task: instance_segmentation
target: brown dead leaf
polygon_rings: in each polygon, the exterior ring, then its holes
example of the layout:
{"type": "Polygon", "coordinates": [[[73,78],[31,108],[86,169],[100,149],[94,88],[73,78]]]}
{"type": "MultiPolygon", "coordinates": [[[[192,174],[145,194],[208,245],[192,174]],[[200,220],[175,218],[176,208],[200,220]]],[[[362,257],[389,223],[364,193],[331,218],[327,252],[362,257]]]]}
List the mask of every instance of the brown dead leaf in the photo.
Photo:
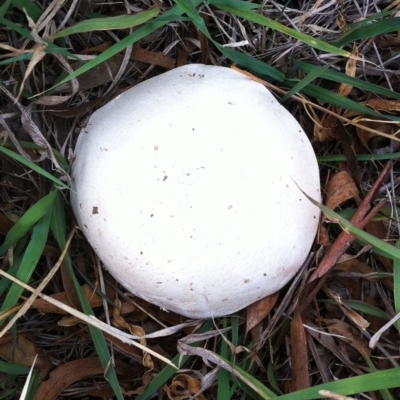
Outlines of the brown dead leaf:
{"type": "MultiPolygon", "coordinates": [[[[125,328],[133,335],[140,337],[145,335],[145,332],[142,327],[129,324],[121,315],[120,310],[121,306],[121,302],[119,299],[115,299],[114,302],[115,307],[113,309],[113,323],[116,327],[121,328],[125,328]]],[[[143,361],[142,359],[143,364],[147,369],[152,370],[154,369],[154,364],[151,357],[147,352],[143,352],[143,361]]],[[[139,341],[142,346],[147,346],[147,341],[143,338],[139,341]]]]}
{"type": "Polygon", "coordinates": [[[188,52],[180,45],[178,45],[177,48],[177,56],[176,67],[179,67],[187,64],[188,60],[188,52]]]}
{"type": "Polygon", "coordinates": [[[291,391],[293,392],[310,387],[310,383],[308,367],[308,346],[307,339],[300,311],[298,307],[296,307],[291,325],[291,364],[292,368],[291,387],[291,391]]]}
{"type": "MultiPolygon", "coordinates": [[[[357,46],[354,43],[352,53],[351,53],[353,57],[348,58],[346,65],[345,71],[347,76],[354,77],[355,77],[356,73],[356,69],[357,59],[359,58],[359,54],[357,46]]],[[[353,87],[352,85],[341,83],[338,90],[338,93],[340,96],[347,97],[350,93],[353,87]]]]}
{"type": "Polygon", "coordinates": [[[14,226],[14,222],[7,217],[2,213],[0,213],[0,233],[4,235],[6,235],[10,229],[14,226]]]}
{"type": "Polygon", "coordinates": [[[332,176],[326,188],[326,195],[325,206],[333,210],[338,206],[348,200],[358,195],[359,192],[353,180],[350,176],[346,171],[342,171],[332,176]]]}
{"type": "MultiPolygon", "coordinates": [[[[202,64],[206,64],[208,63],[209,53],[209,46],[208,39],[201,31],[197,29],[197,33],[200,44],[201,54],[202,54],[201,61],[202,64]]],[[[209,18],[207,14],[205,13],[201,13],[201,16],[204,21],[206,27],[207,25],[208,27],[209,18]]]]}
{"type": "MultiPolygon", "coordinates": [[[[43,299],[36,299],[32,305],[32,308],[38,309],[41,313],[45,313],[68,314],[63,310],[59,309],[59,308],[43,299]]],[[[84,293],[87,300],[88,300],[91,307],[94,308],[98,307],[102,305],[102,300],[101,296],[96,293],[89,285],[86,284],[81,287],[84,293]]],[[[61,293],[54,294],[49,296],[69,306],[72,306],[65,292],[59,292],[61,293]]],[[[113,296],[113,290],[107,286],[107,295],[112,298],[113,296]]]]}
{"type": "Polygon", "coordinates": [[[345,261],[336,264],[334,270],[337,271],[341,271],[358,274],[365,275],[364,279],[366,279],[371,282],[377,282],[380,280],[375,277],[369,277],[368,274],[374,274],[376,271],[365,263],[355,258],[352,258],[345,261]]]}
{"type": "Polygon", "coordinates": [[[369,323],[369,322],[362,317],[357,312],[353,310],[343,303],[341,297],[336,293],[327,287],[326,288],[325,286],[324,291],[331,299],[333,299],[347,317],[356,325],[360,328],[364,330],[368,328],[370,324],[369,323]]]}
{"type": "Polygon", "coordinates": [[[359,103],[375,110],[376,111],[384,111],[389,113],[400,112],[400,101],[398,100],[388,100],[384,99],[374,98],[375,99],[370,99],[364,102],[359,103]]]}
{"type": "Polygon", "coordinates": [[[355,148],[356,146],[352,137],[349,133],[345,126],[343,125],[342,121],[338,121],[337,128],[336,132],[340,142],[340,144],[346,157],[347,162],[345,167],[342,167],[342,170],[347,170],[350,174],[350,175],[359,191],[361,190],[361,179],[358,162],[357,161],[355,148]]]}
{"type": "Polygon", "coordinates": [[[45,96],[41,97],[36,100],[35,101],[36,104],[47,106],[55,106],[63,103],[69,100],[72,96],[73,95],[68,95],[64,96],[45,96]]]}
{"type": "Polygon", "coordinates": [[[175,67],[175,60],[172,58],[165,55],[161,52],[154,52],[146,50],[140,47],[140,45],[137,41],[133,46],[131,57],[131,59],[153,65],[157,65],[170,70],[175,67]]]}
{"type": "Polygon", "coordinates": [[[350,345],[354,348],[364,357],[370,357],[370,349],[366,343],[361,339],[356,329],[350,325],[343,321],[336,319],[321,319],[326,325],[328,330],[331,334],[338,335],[338,339],[342,340],[350,345]]]}
{"type": "MultiPolygon", "coordinates": [[[[173,380],[170,386],[164,385],[163,388],[166,392],[169,399],[172,400],[181,400],[188,399],[200,391],[201,387],[201,382],[197,379],[187,374],[178,374],[173,380]]],[[[199,394],[195,399],[202,400],[207,400],[203,395],[199,394]]]]}
{"type": "MultiPolygon", "coordinates": [[[[94,67],[89,71],[83,73],[76,78],[79,85],[79,90],[80,92],[89,90],[94,88],[105,84],[113,80],[119,70],[122,60],[122,56],[117,55],[110,58],[106,61],[94,67]]],[[[65,84],[61,85],[56,89],[56,92],[69,92],[73,89],[70,83],[65,84]]],[[[76,70],[81,67],[85,63],[78,61],[71,64],[71,69],[76,70]]]]}
{"type": "Polygon", "coordinates": [[[368,117],[364,121],[363,116],[356,127],[356,131],[357,135],[364,146],[370,151],[369,142],[372,138],[381,136],[383,136],[379,134],[381,133],[385,135],[390,135],[393,133],[393,129],[391,125],[380,121],[376,121],[368,120],[368,117]],[[375,132],[368,131],[362,128],[364,125],[366,128],[373,129],[375,132]]]}
{"type": "Polygon", "coordinates": [[[270,312],[276,303],[279,295],[279,291],[273,294],[254,303],[247,307],[246,326],[246,334],[263,320],[270,312]]]}
{"type": "Polygon", "coordinates": [[[318,233],[317,240],[318,244],[324,247],[326,247],[330,246],[331,243],[327,231],[326,227],[325,227],[322,225],[320,225],[318,233]]]}
{"type": "MultiPolygon", "coordinates": [[[[376,271],[365,263],[357,259],[352,257],[351,259],[338,263],[335,267],[335,271],[341,271],[346,272],[350,274],[352,273],[361,275],[362,278],[370,282],[375,283],[381,281],[388,289],[393,291],[393,278],[385,278],[383,279],[376,276],[376,271]]],[[[360,297],[360,286],[358,283],[358,287],[351,288],[347,285],[345,280],[341,280],[341,281],[346,287],[353,295],[353,297],[358,298],[360,297]]],[[[393,271],[393,261],[382,257],[382,261],[386,268],[387,272],[392,273],[393,271]],[[387,261],[387,265],[385,265],[384,261],[387,261]]],[[[375,255],[375,257],[381,258],[381,256],[375,255]]],[[[375,236],[379,238],[378,234],[375,236]]],[[[341,277],[336,278],[340,280],[341,277]]],[[[370,232],[368,233],[375,234],[370,232]]]]}
{"type": "MultiPolygon", "coordinates": [[[[98,358],[97,357],[81,359],[69,362],[60,366],[51,372],[49,379],[39,385],[38,389],[33,400],[56,400],[62,391],[75,382],[80,380],[88,376],[104,374],[104,370],[98,358]]],[[[126,377],[131,376],[132,371],[132,367],[120,361],[116,360],[115,367],[116,373],[126,377]]]]}
{"type": "Polygon", "coordinates": [[[67,265],[65,262],[62,262],[60,268],[61,276],[62,278],[63,288],[68,299],[70,303],[75,309],[80,310],[81,310],[81,304],[77,291],[76,291],[72,277],[67,265]]]}
{"type": "Polygon", "coordinates": [[[334,116],[329,114],[324,116],[319,123],[314,124],[314,137],[317,141],[322,142],[329,141],[337,139],[336,129],[337,125],[337,118],[334,116]]]}
{"type": "Polygon", "coordinates": [[[22,335],[18,335],[15,344],[11,336],[4,337],[1,341],[0,346],[0,357],[10,362],[30,368],[33,364],[35,357],[38,356],[34,367],[36,370],[40,370],[40,376],[43,380],[53,368],[53,365],[50,358],[44,352],[28,339],[22,335]]]}
{"type": "Polygon", "coordinates": [[[347,25],[341,12],[338,12],[338,15],[336,16],[336,20],[338,27],[342,30],[347,27],[347,25]]]}

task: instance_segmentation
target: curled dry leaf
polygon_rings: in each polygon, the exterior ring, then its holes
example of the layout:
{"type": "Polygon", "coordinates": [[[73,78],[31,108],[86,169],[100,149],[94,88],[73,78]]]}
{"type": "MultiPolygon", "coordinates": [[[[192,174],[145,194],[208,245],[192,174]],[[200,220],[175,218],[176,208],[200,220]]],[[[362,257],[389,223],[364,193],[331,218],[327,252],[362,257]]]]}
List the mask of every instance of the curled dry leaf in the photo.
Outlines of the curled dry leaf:
{"type": "Polygon", "coordinates": [[[338,294],[331,290],[327,287],[325,287],[324,290],[327,295],[336,302],[346,316],[356,325],[363,330],[367,329],[369,327],[370,323],[362,317],[356,312],[343,303],[342,299],[341,298],[338,294]]]}
{"type": "Polygon", "coordinates": [[[17,101],[19,98],[24,88],[25,84],[26,81],[32,72],[35,66],[45,57],[46,53],[47,45],[40,43],[38,43],[33,46],[33,52],[32,57],[26,69],[20,88],[17,97],[17,101]]]}
{"type": "Polygon", "coordinates": [[[330,114],[325,116],[314,125],[314,137],[318,142],[322,142],[329,141],[337,139],[337,135],[336,131],[337,125],[337,118],[330,114]]]}
{"type": "Polygon", "coordinates": [[[347,25],[347,24],[342,13],[340,12],[339,11],[337,17],[336,15],[336,20],[338,27],[342,30],[346,29],[347,25]]]}
{"type": "Polygon", "coordinates": [[[350,345],[354,348],[364,357],[370,358],[370,349],[366,343],[361,339],[356,329],[350,325],[343,321],[336,319],[321,319],[326,325],[328,330],[331,334],[338,335],[339,340],[342,340],[350,345]]]}
{"type": "Polygon", "coordinates": [[[276,303],[279,295],[279,291],[269,296],[254,303],[247,307],[246,324],[246,335],[252,329],[260,323],[270,312],[276,303]]]}
{"type": "Polygon", "coordinates": [[[370,147],[369,142],[372,138],[382,136],[382,134],[386,136],[393,134],[394,127],[390,124],[386,123],[383,121],[377,121],[371,120],[367,117],[359,121],[356,127],[356,131],[357,135],[365,148],[371,151],[370,147]],[[363,129],[362,126],[374,130],[374,132],[367,130],[363,129]]]}
{"type": "Polygon", "coordinates": [[[0,357],[10,362],[31,368],[36,356],[35,369],[40,371],[40,376],[42,380],[46,377],[53,367],[50,357],[44,354],[44,352],[28,339],[22,335],[18,335],[15,343],[11,336],[8,336],[1,339],[0,346],[0,357]]]}
{"type": "MultiPolygon", "coordinates": [[[[119,299],[115,299],[114,302],[115,307],[113,309],[113,322],[116,327],[120,328],[124,328],[128,330],[131,334],[136,336],[141,337],[145,336],[145,332],[142,327],[129,324],[120,314],[121,302],[119,299]]],[[[150,370],[154,370],[154,364],[149,354],[143,351],[143,365],[150,370]]],[[[147,342],[145,338],[140,338],[140,344],[147,347],[147,342]]]]}
{"type": "MultiPolygon", "coordinates": [[[[347,75],[351,77],[355,77],[356,73],[356,69],[357,59],[359,59],[359,54],[357,46],[354,43],[352,52],[351,54],[355,57],[350,57],[347,61],[345,70],[346,74],[347,75]]],[[[341,83],[338,90],[338,94],[344,97],[347,97],[350,93],[353,87],[352,85],[341,83]]]]}
{"type": "Polygon", "coordinates": [[[349,359],[347,354],[341,351],[334,338],[334,337],[325,332],[320,330],[316,325],[308,321],[307,324],[308,330],[308,334],[313,337],[316,342],[318,342],[332,353],[345,365],[351,370],[355,372],[358,375],[363,375],[363,370],[359,369],[357,364],[354,363],[349,359]]]}
{"type": "Polygon", "coordinates": [[[291,357],[292,375],[290,389],[293,392],[310,387],[310,381],[308,367],[308,346],[307,339],[300,311],[298,307],[296,307],[291,325],[291,357]]]}
{"type": "Polygon", "coordinates": [[[326,195],[325,206],[333,210],[341,204],[348,200],[353,198],[359,194],[357,187],[353,180],[350,176],[346,171],[342,171],[332,176],[326,188],[326,195]]]}
{"type": "MultiPolygon", "coordinates": [[[[178,399],[180,400],[189,399],[198,393],[201,389],[201,382],[197,379],[187,374],[178,374],[173,380],[170,385],[164,385],[163,388],[166,392],[169,399],[174,400],[178,399]]],[[[196,399],[201,400],[207,400],[204,396],[200,394],[195,397],[196,399]]]]}
{"type": "MultiPolygon", "coordinates": [[[[91,358],[81,359],[69,362],[60,366],[52,371],[49,377],[49,379],[41,383],[35,395],[34,400],[56,400],[62,391],[72,384],[88,376],[104,374],[104,370],[98,358],[91,358]]],[[[116,359],[115,368],[117,375],[121,375],[126,378],[132,376],[132,367],[116,359]]]]}

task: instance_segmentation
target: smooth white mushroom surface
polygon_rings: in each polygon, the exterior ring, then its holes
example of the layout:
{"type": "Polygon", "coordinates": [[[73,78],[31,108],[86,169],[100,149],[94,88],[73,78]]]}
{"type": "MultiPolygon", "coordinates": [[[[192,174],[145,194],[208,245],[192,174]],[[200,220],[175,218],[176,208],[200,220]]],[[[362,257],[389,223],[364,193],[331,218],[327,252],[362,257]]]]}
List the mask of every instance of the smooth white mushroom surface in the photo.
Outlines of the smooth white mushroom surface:
{"type": "Polygon", "coordinates": [[[320,201],[319,173],[315,154],[305,133],[294,118],[264,86],[231,69],[221,67],[193,64],[178,68],[141,83],[121,94],[93,114],[78,138],[72,172],[73,181],[71,199],[74,212],[80,226],[93,248],[112,275],[130,292],[156,305],[192,318],[216,317],[233,313],[262,298],[277,291],[295,275],[308,255],[316,233],[320,212],[301,191],[320,201]]]}

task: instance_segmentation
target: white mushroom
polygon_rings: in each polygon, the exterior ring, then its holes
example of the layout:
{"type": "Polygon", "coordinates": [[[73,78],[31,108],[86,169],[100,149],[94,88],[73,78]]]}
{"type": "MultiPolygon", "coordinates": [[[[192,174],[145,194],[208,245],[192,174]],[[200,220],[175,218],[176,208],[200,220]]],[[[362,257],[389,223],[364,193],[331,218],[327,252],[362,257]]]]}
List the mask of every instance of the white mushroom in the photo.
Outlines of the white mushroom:
{"type": "Polygon", "coordinates": [[[319,211],[301,191],[320,201],[319,173],[315,155],[307,137],[293,116],[260,84],[229,68],[193,64],[178,68],[146,81],[121,94],[93,114],[78,140],[73,168],[72,206],[80,226],[95,251],[113,276],[130,292],[156,305],[192,318],[207,318],[230,314],[280,289],[295,275],[309,253],[318,225],[319,211]]]}

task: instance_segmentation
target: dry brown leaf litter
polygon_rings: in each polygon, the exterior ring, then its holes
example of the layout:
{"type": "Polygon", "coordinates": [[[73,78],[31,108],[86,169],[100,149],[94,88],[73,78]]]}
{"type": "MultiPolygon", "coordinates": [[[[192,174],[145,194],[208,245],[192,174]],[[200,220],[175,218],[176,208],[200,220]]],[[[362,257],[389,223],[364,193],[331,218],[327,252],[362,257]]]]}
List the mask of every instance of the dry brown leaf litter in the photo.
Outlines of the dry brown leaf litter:
{"type": "MultiPolygon", "coordinates": [[[[123,74],[118,79],[112,92],[106,95],[110,83],[120,69],[121,56],[111,59],[107,68],[99,66],[94,78],[88,74],[61,88],[51,97],[46,95],[35,100],[21,97],[16,107],[13,102],[19,92],[13,92],[13,98],[3,91],[1,95],[2,122],[2,136],[11,139],[18,147],[18,140],[32,141],[45,148],[45,152],[16,148],[20,153],[47,168],[59,168],[48,143],[68,158],[84,119],[96,108],[123,90],[176,64],[206,61],[219,65],[230,65],[190,24],[180,23],[161,28],[135,46],[123,74]]],[[[50,363],[38,364],[51,383],[53,374],[64,376],[66,380],[60,390],[70,398],[82,398],[89,394],[99,397],[112,396],[100,370],[95,370],[94,349],[86,326],[77,320],[60,319],[56,308],[38,299],[18,323],[18,341],[28,358],[32,351],[41,353],[50,363]],[[62,374],[58,368],[74,366],[75,361],[78,366],[62,374]],[[98,375],[94,381],[88,375],[98,375]]],[[[338,305],[320,302],[312,304],[301,317],[306,333],[308,351],[315,356],[304,368],[308,369],[312,385],[330,380],[364,373],[367,336],[353,333],[356,325],[338,305]]],[[[285,322],[292,318],[300,287],[304,288],[309,272],[304,268],[292,287],[281,292],[271,311],[264,305],[267,316],[257,318],[252,311],[240,315],[240,332],[245,333],[246,324],[258,323],[252,329],[253,347],[238,353],[237,361],[239,365],[250,355],[260,365],[254,376],[266,383],[265,369],[271,361],[280,387],[289,388],[282,383],[294,372],[288,361],[293,349],[289,340],[289,330],[285,322]]],[[[286,72],[292,56],[299,51],[299,45],[286,37],[232,17],[207,6],[204,10],[204,18],[211,33],[226,43],[242,43],[240,50],[258,59],[264,60],[286,72]]],[[[369,253],[361,253],[346,270],[347,276],[340,275],[343,263],[338,264],[325,284],[343,300],[363,300],[386,312],[392,313],[390,277],[380,278],[378,272],[391,270],[391,263],[369,253]]],[[[273,3],[262,11],[274,20],[282,15],[282,23],[297,27],[304,32],[322,38],[332,32],[376,11],[372,6],[360,10],[352,3],[344,1],[337,4],[330,2],[293,2],[286,7],[273,3]]],[[[205,341],[205,347],[193,351],[185,339],[191,333],[181,331],[171,336],[147,340],[148,345],[167,357],[175,356],[179,338],[181,351],[196,354],[189,367],[193,372],[178,375],[161,389],[160,396],[167,398],[184,398],[202,387],[202,379],[218,362],[213,356],[221,341],[220,330],[205,341]],[[202,377],[194,372],[201,371],[202,377]]],[[[21,47],[14,33],[0,29],[1,42],[7,43],[6,52],[37,52],[31,66],[22,63],[5,67],[0,74],[8,82],[24,82],[26,90],[34,94],[42,92],[53,85],[63,69],[71,71],[76,68],[70,60],[46,56],[26,42],[21,47]]],[[[46,192],[47,182],[2,156],[1,207],[8,214],[2,214],[1,233],[6,234],[15,220],[46,192]]],[[[357,48],[372,64],[364,66],[339,63],[334,68],[399,91],[398,62],[394,55],[399,46],[397,35],[386,35],[376,39],[378,54],[369,40],[357,48]],[[378,56],[385,62],[379,66],[378,56]]],[[[122,388],[134,397],[163,365],[151,367],[142,361],[143,353],[113,339],[107,338],[113,346],[122,388]],[[128,369],[128,378],[120,370],[119,363],[128,369]]],[[[395,145],[388,140],[396,131],[396,127],[386,121],[370,121],[367,116],[344,113],[344,117],[355,118],[362,127],[349,128],[355,149],[362,153],[395,145]],[[385,134],[387,139],[373,142],[379,132],[385,134]]],[[[47,11],[44,18],[33,29],[38,47],[45,27],[58,12],[63,25],[77,20],[89,3],[84,1],[70,10],[49,2],[43,4],[47,11]]],[[[160,329],[160,325],[139,309],[125,300],[118,308],[125,327],[138,326],[142,332],[150,333],[160,329]]],[[[114,42],[103,32],[73,38],[71,45],[75,53],[90,55],[97,54],[114,42]]],[[[91,250],[78,235],[72,243],[71,255],[82,271],[96,287],[98,278],[94,273],[91,250]]],[[[70,305],[78,303],[67,277],[57,274],[46,289],[46,293],[70,305]]],[[[398,102],[377,98],[364,98],[362,93],[353,89],[334,86],[334,90],[345,90],[345,94],[371,107],[398,115],[398,102]]],[[[396,364],[396,336],[393,329],[388,331],[384,346],[373,351],[373,356],[381,360],[381,369],[396,364]]],[[[51,240],[34,277],[33,284],[46,274],[47,266],[57,262],[56,244],[51,240]]],[[[164,313],[153,306],[137,300],[146,311],[155,316],[166,326],[176,326],[182,319],[177,315],[164,313]]],[[[361,183],[363,190],[369,189],[382,167],[378,164],[358,164],[362,170],[361,183]]],[[[332,208],[354,201],[355,189],[344,194],[348,180],[333,190],[338,199],[329,196],[332,208]]],[[[334,140],[315,147],[320,155],[342,153],[341,144],[333,133],[329,138],[334,140]]],[[[304,110],[291,102],[290,106],[309,134],[317,121],[309,118],[304,110]]],[[[101,319],[105,317],[100,296],[86,285],[85,294],[101,319]]],[[[320,58],[313,49],[303,53],[304,60],[322,64],[335,58],[320,58]]],[[[383,326],[383,320],[364,314],[372,332],[383,326]]],[[[202,397],[214,398],[216,382],[212,376],[202,397]]],[[[118,5],[105,3],[100,7],[103,13],[121,11],[118,5]]],[[[328,227],[327,238],[331,244],[339,234],[335,228],[328,227]]],[[[346,255],[353,256],[359,253],[358,245],[354,244],[347,249],[346,255]]],[[[8,254],[2,262],[5,269],[12,263],[12,254],[8,254]]],[[[137,11],[150,6],[138,1],[134,6],[137,11]]],[[[115,303],[118,297],[112,288],[107,293],[115,303]]],[[[291,334],[296,339],[302,327],[298,324],[291,334]]],[[[323,180],[328,175],[328,167],[321,166],[323,180]]],[[[385,239],[394,236],[382,225],[385,239]]],[[[318,300],[326,300],[330,297],[319,291],[318,300]]],[[[326,123],[322,113],[316,109],[315,116],[326,123]]],[[[398,180],[398,167],[395,163],[392,170],[398,180]]],[[[312,271],[315,266],[313,261],[306,266],[312,271]]],[[[326,250],[316,247],[317,256],[326,250]]],[[[167,2],[163,3],[164,10],[171,5],[167,2]]],[[[7,359],[6,351],[0,357],[7,359]]]]}

